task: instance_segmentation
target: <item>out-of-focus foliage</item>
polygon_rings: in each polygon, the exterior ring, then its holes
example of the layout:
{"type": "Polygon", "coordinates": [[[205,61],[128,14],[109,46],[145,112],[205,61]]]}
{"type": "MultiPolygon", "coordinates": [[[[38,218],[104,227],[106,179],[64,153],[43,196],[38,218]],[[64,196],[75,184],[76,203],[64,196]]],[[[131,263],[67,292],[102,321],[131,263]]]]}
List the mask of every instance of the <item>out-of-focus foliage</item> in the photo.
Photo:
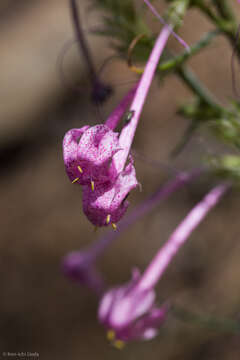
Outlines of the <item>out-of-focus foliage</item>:
{"type": "Polygon", "coordinates": [[[95,8],[104,10],[103,23],[102,27],[98,28],[96,32],[99,35],[110,37],[112,46],[118,51],[119,55],[126,57],[129,45],[138,35],[143,34],[148,36],[143,37],[139,43],[137,49],[137,54],[135,54],[139,60],[143,61],[147,59],[147,55],[150,51],[153,43],[149,38],[151,38],[151,32],[145,23],[142,16],[140,16],[135,6],[133,1],[129,0],[114,1],[108,0],[93,0],[92,2],[95,8]]]}
{"type": "Polygon", "coordinates": [[[226,156],[216,157],[212,157],[208,160],[210,164],[214,170],[214,171],[220,178],[231,179],[239,188],[240,186],[240,156],[238,155],[224,155],[226,156]]]}

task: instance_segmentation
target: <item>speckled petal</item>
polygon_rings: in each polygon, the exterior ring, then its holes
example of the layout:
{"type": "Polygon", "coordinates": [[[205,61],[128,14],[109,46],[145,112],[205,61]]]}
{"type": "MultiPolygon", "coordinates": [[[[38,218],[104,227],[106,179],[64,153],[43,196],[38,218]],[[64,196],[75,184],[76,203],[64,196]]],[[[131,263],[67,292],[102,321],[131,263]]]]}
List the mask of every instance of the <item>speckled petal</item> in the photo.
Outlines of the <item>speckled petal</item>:
{"type": "Polygon", "coordinates": [[[118,137],[118,133],[114,132],[107,127],[109,126],[102,124],[91,127],[84,133],[79,142],[77,156],[79,165],[80,165],[83,171],[82,178],[83,179],[82,184],[84,185],[88,183],[92,180],[96,182],[103,182],[111,180],[114,180],[114,178],[112,179],[113,172],[110,173],[109,166],[113,156],[119,149],[118,137]]]}
{"type": "Polygon", "coordinates": [[[126,168],[118,177],[114,183],[109,182],[101,183],[96,183],[93,192],[90,185],[83,186],[83,210],[85,214],[92,223],[97,226],[105,226],[111,223],[117,223],[125,213],[127,209],[129,204],[126,198],[129,192],[138,185],[134,166],[130,163],[126,168]],[[108,214],[110,216],[109,223],[107,219],[108,214]]]}
{"type": "MultiPolygon", "coordinates": [[[[83,134],[89,127],[90,126],[84,126],[84,127],[77,129],[77,128],[69,130],[65,135],[63,141],[63,155],[66,172],[72,182],[74,179],[82,177],[77,167],[79,165],[78,163],[77,156],[78,144],[80,139],[83,134]]],[[[82,183],[79,179],[78,183],[82,183]]]]}

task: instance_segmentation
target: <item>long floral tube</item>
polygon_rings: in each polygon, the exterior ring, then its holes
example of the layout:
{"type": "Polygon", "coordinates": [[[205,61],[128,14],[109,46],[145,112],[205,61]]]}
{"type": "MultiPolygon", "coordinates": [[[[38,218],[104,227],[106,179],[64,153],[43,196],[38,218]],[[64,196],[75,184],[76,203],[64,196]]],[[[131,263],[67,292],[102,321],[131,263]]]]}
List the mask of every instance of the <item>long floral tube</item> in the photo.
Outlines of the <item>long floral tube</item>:
{"type": "Polygon", "coordinates": [[[177,175],[176,178],[172,179],[134,209],[132,211],[128,216],[124,218],[119,222],[118,227],[116,231],[110,231],[95,242],[87,251],[90,255],[91,261],[93,261],[104,252],[105,248],[114,240],[119,236],[121,232],[125,230],[131,225],[157,206],[160,202],[164,200],[169,196],[175,191],[191,181],[197,177],[203,172],[203,168],[198,168],[200,169],[195,169],[188,173],[182,172],[177,175]]]}
{"type": "Polygon", "coordinates": [[[165,25],[158,37],[154,45],[154,47],[151,53],[143,74],[141,78],[133,101],[130,107],[130,111],[131,111],[133,115],[131,121],[125,126],[121,132],[119,139],[119,144],[122,149],[115,154],[113,158],[113,165],[119,174],[123,170],[129,153],[136,129],[145,100],[147,95],[160,58],[172,29],[171,25],[165,25]]]}
{"type": "Polygon", "coordinates": [[[201,202],[196,205],[189,213],[172,234],[167,242],[159,251],[145,271],[142,275],[136,268],[132,275],[132,279],[126,284],[107,290],[101,299],[98,312],[99,321],[109,330],[114,334],[114,339],[116,339],[127,342],[132,340],[141,339],[147,340],[155,337],[158,333],[158,331],[167,315],[168,308],[163,305],[159,307],[156,301],[156,297],[155,286],[172,259],[194,230],[208,213],[218,202],[230,185],[225,183],[217,186],[206,195],[201,202]],[[153,322],[153,313],[155,313],[154,318],[153,322]]]}
{"type": "Polygon", "coordinates": [[[175,255],[191,234],[208,213],[218,202],[231,185],[228,184],[220,184],[213,189],[204,197],[202,201],[196,205],[179,225],[172,234],[169,239],[166,243],[160,250],[153,259],[151,263],[143,274],[137,286],[138,290],[144,291],[154,287],[159,280],[162,275],[175,255]]]}

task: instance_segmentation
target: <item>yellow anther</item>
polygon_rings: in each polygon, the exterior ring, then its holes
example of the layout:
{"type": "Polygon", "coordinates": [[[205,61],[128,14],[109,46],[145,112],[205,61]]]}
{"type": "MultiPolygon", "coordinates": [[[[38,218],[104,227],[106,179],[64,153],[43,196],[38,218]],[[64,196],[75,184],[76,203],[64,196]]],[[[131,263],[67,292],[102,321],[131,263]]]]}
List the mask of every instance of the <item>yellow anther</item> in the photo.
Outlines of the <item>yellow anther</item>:
{"type": "Polygon", "coordinates": [[[111,341],[115,340],[115,332],[113,330],[109,330],[107,333],[107,338],[110,342],[111,341]]]}
{"type": "Polygon", "coordinates": [[[72,181],[72,185],[73,184],[79,180],[78,176],[77,178],[76,178],[72,181]]]}
{"type": "Polygon", "coordinates": [[[93,192],[94,190],[94,181],[91,180],[91,188],[93,192]]]}
{"type": "Polygon", "coordinates": [[[113,229],[116,230],[117,230],[117,225],[114,223],[111,224],[113,229]]]}
{"type": "Polygon", "coordinates": [[[98,231],[99,227],[97,226],[94,227],[94,232],[96,233],[98,231]]]}
{"type": "Polygon", "coordinates": [[[107,214],[106,222],[107,226],[110,222],[111,216],[110,213],[108,216],[107,214]]]}
{"type": "Polygon", "coordinates": [[[83,173],[83,171],[81,167],[79,166],[78,165],[78,169],[80,173],[83,173]]]}
{"type": "Polygon", "coordinates": [[[113,342],[114,347],[115,347],[120,350],[122,350],[124,348],[125,344],[122,340],[117,340],[113,342]]]}
{"type": "Polygon", "coordinates": [[[135,73],[140,75],[141,74],[143,73],[144,69],[136,67],[137,66],[132,66],[131,65],[130,70],[135,73]]]}

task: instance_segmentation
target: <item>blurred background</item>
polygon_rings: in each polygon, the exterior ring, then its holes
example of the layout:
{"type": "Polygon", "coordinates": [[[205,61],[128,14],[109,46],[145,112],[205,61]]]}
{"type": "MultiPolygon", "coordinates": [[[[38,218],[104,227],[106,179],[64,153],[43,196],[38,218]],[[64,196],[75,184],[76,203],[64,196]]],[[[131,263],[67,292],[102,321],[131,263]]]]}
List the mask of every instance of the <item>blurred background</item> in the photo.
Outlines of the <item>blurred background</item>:
{"type": "MultiPolygon", "coordinates": [[[[107,343],[105,331],[96,320],[98,301],[92,293],[64,278],[60,267],[62,258],[67,252],[79,249],[95,240],[97,236],[82,213],[80,188],[70,183],[65,173],[62,157],[62,138],[69,128],[102,122],[136,79],[124,62],[117,60],[110,62],[101,74],[102,80],[114,86],[114,96],[99,109],[90,100],[91,87],[83,59],[79,55],[77,46],[72,46],[61,59],[65,44],[74,37],[68,2],[63,0],[40,1],[36,0],[0,0],[0,127],[0,200],[1,231],[0,274],[1,293],[0,300],[0,357],[3,352],[37,352],[43,360],[84,359],[153,359],[236,360],[240,358],[240,337],[236,335],[206,328],[190,322],[185,323],[173,318],[169,319],[157,338],[150,342],[129,344],[121,353],[107,343]],[[61,74],[57,64],[62,59],[61,74]]],[[[240,210],[238,193],[234,192],[228,194],[199,227],[168,269],[158,286],[159,301],[170,300],[197,313],[240,320],[240,251],[238,215],[240,210]]],[[[161,84],[155,81],[149,94],[134,142],[135,160],[138,179],[143,188],[142,192],[135,190],[130,197],[132,207],[143,200],[172,176],[175,169],[186,170],[199,164],[203,156],[226,150],[212,136],[199,131],[176,159],[170,159],[169,154],[181,137],[188,123],[176,114],[177,106],[192,96],[179,79],[172,75],[161,84]]],[[[206,179],[199,179],[174,195],[120,236],[105,254],[99,265],[110,285],[127,281],[134,265],[143,270],[160,246],[178,223],[213,184],[206,179]]],[[[230,61],[232,51],[225,39],[219,36],[209,48],[191,60],[191,65],[200,78],[225,105],[232,96],[230,61]]],[[[88,29],[102,22],[100,13],[88,11],[89,1],[80,0],[80,8],[84,28],[97,68],[113,53],[108,39],[92,36],[88,29]]],[[[180,35],[191,45],[213,26],[195,11],[189,11],[180,35]]],[[[148,18],[154,31],[159,31],[160,25],[150,14],[148,18]]],[[[178,51],[182,48],[171,38],[170,48],[178,51]]]]}

